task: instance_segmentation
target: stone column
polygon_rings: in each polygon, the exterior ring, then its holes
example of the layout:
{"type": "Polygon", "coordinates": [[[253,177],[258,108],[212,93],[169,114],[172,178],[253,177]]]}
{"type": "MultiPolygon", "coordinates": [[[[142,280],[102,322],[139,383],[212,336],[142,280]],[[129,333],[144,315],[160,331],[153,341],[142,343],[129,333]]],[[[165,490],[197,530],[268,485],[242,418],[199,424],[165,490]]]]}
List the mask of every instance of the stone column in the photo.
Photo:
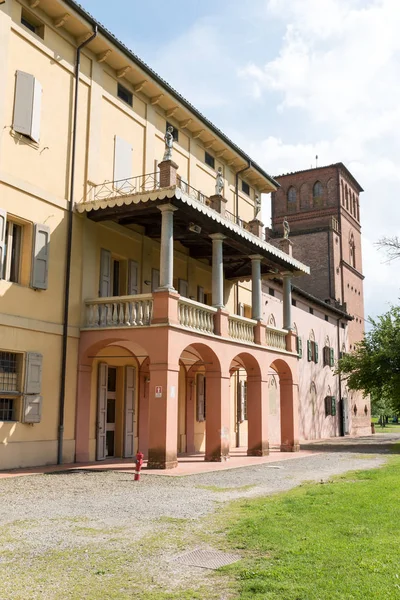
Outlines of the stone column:
{"type": "Polygon", "coordinates": [[[78,368],[77,397],[76,412],[76,435],[75,462],[86,462],[95,457],[90,454],[89,442],[91,432],[90,429],[90,404],[91,392],[92,370],[92,365],[80,364],[78,368]]]}
{"type": "Polygon", "coordinates": [[[174,290],[173,285],[173,212],[178,209],[171,204],[165,204],[158,207],[162,214],[161,237],[160,268],[160,290],[174,290]]]}
{"type": "Polygon", "coordinates": [[[248,445],[247,456],[265,456],[269,454],[268,429],[268,412],[269,408],[268,401],[268,381],[263,381],[261,376],[247,376],[247,390],[248,404],[247,408],[248,428],[248,445]]]}
{"type": "Polygon", "coordinates": [[[291,275],[284,275],[283,278],[283,328],[289,331],[293,330],[292,329],[292,325],[291,308],[292,304],[291,285],[291,275]]]}
{"type": "Polygon", "coordinates": [[[262,299],[261,276],[261,261],[263,257],[260,255],[251,255],[250,257],[252,265],[252,318],[258,321],[262,320],[262,304],[261,297],[262,299]]]}
{"type": "Polygon", "coordinates": [[[222,234],[217,233],[209,235],[212,240],[212,305],[217,308],[221,308],[224,307],[224,286],[223,263],[223,240],[227,237],[222,234]]]}
{"type": "Polygon", "coordinates": [[[230,377],[229,373],[225,374],[218,372],[206,372],[207,413],[206,418],[206,436],[205,461],[214,462],[218,462],[225,460],[229,457],[229,445],[230,405],[230,377]]]}

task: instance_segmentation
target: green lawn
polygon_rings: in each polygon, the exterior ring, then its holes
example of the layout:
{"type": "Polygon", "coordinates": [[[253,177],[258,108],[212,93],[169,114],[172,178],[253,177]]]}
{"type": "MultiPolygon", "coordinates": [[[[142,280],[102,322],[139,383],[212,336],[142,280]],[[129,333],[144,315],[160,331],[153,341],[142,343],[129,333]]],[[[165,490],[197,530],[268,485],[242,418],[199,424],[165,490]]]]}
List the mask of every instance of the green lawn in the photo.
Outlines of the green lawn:
{"type": "Polygon", "coordinates": [[[375,424],[375,428],[376,432],[381,433],[400,433],[400,423],[397,424],[393,423],[391,418],[389,418],[389,423],[386,424],[385,427],[381,427],[378,422],[378,417],[372,417],[371,421],[375,424]]]}
{"type": "Polygon", "coordinates": [[[400,545],[400,457],[393,457],[387,466],[380,469],[351,473],[324,484],[306,484],[288,493],[273,497],[239,502],[225,510],[225,517],[228,521],[227,535],[231,548],[240,549],[244,557],[242,561],[224,569],[228,579],[235,577],[239,583],[238,599],[246,600],[342,600],[400,599],[400,568],[398,552],[400,545]]]}

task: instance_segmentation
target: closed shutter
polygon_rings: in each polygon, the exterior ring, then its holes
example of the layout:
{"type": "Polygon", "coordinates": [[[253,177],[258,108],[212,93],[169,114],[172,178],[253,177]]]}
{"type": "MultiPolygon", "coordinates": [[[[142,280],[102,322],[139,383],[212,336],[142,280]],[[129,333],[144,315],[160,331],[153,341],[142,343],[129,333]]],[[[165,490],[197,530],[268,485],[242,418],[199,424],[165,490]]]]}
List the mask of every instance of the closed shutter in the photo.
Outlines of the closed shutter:
{"type": "Polygon", "coordinates": [[[186,280],[182,279],[178,279],[178,291],[180,295],[184,297],[188,297],[188,283],[186,280]]]}
{"type": "Polygon", "coordinates": [[[312,344],[311,340],[307,340],[307,356],[308,362],[311,362],[312,360],[312,344]]]}
{"type": "Polygon", "coordinates": [[[98,383],[97,406],[97,418],[96,425],[97,429],[96,436],[96,460],[104,460],[106,456],[106,422],[107,400],[108,367],[107,363],[99,363],[98,368],[98,383]]]}
{"type": "Polygon", "coordinates": [[[136,368],[128,365],[125,370],[125,423],[124,446],[124,457],[134,457],[134,425],[135,421],[136,381],[136,368]]]}
{"type": "Polygon", "coordinates": [[[31,287],[35,289],[42,289],[44,290],[48,288],[49,249],[50,247],[50,230],[48,226],[35,223],[34,228],[33,253],[31,281],[31,287]]]}
{"type": "Polygon", "coordinates": [[[16,71],[16,81],[14,107],[13,130],[29,137],[35,142],[39,142],[40,135],[41,100],[42,92],[42,88],[40,84],[33,75],[20,71],[16,71]]]}
{"type": "Polygon", "coordinates": [[[332,416],[336,416],[336,398],[335,396],[331,396],[331,414],[332,416]]]}
{"type": "Polygon", "coordinates": [[[152,269],[151,292],[152,291],[153,292],[157,290],[160,286],[160,271],[157,269],[152,269]]]}
{"type": "Polygon", "coordinates": [[[133,148],[130,143],[115,135],[114,154],[114,182],[118,182],[114,185],[118,189],[122,189],[125,185],[125,180],[131,178],[133,175],[133,148]]]}
{"type": "Polygon", "coordinates": [[[242,422],[246,420],[247,416],[247,382],[243,381],[239,381],[238,392],[239,397],[238,400],[238,413],[239,421],[242,422]]]}
{"type": "Polygon", "coordinates": [[[330,348],[329,351],[330,357],[329,355],[330,364],[329,362],[331,368],[332,367],[334,366],[334,359],[335,361],[334,352],[334,348],[330,348]]]}
{"type": "Polygon", "coordinates": [[[111,252],[105,249],[101,249],[100,264],[100,272],[99,297],[109,297],[111,294],[111,252]]]}
{"type": "Polygon", "coordinates": [[[202,374],[197,374],[196,386],[197,412],[196,410],[197,416],[197,422],[205,422],[205,376],[202,374]]]}
{"type": "Polygon", "coordinates": [[[42,404],[41,388],[42,384],[42,354],[38,353],[27,353],[26,356],[25,372],[24,391],[23,402],[22,421],[25,423],[37,423],[41,422],[42,404]]]}
{"type": "Polygon", "coordinates": [[[302,358],[303,354],[302,339],[300,336],[297,336],[296,342],[297,344],[297,351],[299,358],[302,358]]]}
{"type": "Polygon", "coordinates": [[[319,350],[318,343],[314,342],[314,361],[317,365],[318,361],[319,355],[319,350]]]}
{"type": "Polygon", "coordinates": [[[330,396],[326,396],[324,400],[325,406],[325,416],[329,416],[331,413],[331,398],[330,396]]]}
{"type": "Polygon", "coordinates": [[[238,315],[240,316],[244,316],[244,303],[239,302],[241,303],[238,304],[238,315]]]}
{"type": "Polygon", "coordinates": [[[139,292],[138,267],[138,263],[132,260],[128,260],[128,295],[137,295],[139,292]]]}
{"type": "Polygon", "coordinates": [[[6,229],[7,215],[6,211],[0,208],[0,279],[4,278],[3,277],[3,268],[5,256],[6,229]]]}
{"type": "Polygon", "coordinates": [[[197,301],[203,304],[205,303],[205,300],[204,287],[200,286],[197,286],[197,301]]]}

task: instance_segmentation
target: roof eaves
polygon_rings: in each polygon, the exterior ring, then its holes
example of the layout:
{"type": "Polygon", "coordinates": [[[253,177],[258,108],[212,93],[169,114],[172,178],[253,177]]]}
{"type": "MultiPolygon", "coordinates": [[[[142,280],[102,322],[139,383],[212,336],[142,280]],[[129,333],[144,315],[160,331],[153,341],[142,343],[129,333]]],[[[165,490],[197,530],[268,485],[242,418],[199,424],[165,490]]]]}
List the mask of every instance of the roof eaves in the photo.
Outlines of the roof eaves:
{"type": "Polygon", "coordinates": [[[270,175],[255,162],[238,146],[229,138],[176,90],[171,86],[149,66],[134,53],[113,34],[79,4],[73,0],[64,0],[62,1],[72,8],[93,26],[96,25],[103,36],[116,46],[132,60],[137,63],[140,67],[158,83],[162,86],[185,107],[193,113],[217,135],[245,160],[249,163],[265,178],[275,187],[279,188],[280,184],[270,175]]]}

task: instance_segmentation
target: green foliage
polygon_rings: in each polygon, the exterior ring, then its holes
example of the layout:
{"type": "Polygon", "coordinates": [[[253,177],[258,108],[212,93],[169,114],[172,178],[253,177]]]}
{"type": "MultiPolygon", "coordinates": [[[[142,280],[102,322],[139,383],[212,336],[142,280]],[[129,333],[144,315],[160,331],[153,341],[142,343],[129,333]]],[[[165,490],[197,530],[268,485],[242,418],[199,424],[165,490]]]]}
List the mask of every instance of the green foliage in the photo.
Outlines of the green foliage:
{"type": "Polygon", "coordinates": [[[400,491],[400,458],[395,456],[389,465],[380,469],[350,473],[326,483],[304,485],[290,492],[273,497],[242,501],[226,511],[228,522],[228,539],[232,548],[240,548],[245,559],[223,569],[227,576],[236,576],[240,587],[239,599],[244,600],[362,600],[376,598],[394,600],[400,598],[400,572],[397,553],[392,550],[400,545],[400,531],[398,525],[400,514],[398,499],[400,491]]]}
{"type": "Polygon", "coordinates": [[[358,390],[363,390],[365,395],[369,395],[387,411],[400,410],[400,306],[392,306],[389,311],[375,320],[371,319],[372,329],[366,333],[364,339],[356,345],[355,349],[352,353],[346,354],[339,360],[337,370],[347,382],[349,389],[358,390]]]}

